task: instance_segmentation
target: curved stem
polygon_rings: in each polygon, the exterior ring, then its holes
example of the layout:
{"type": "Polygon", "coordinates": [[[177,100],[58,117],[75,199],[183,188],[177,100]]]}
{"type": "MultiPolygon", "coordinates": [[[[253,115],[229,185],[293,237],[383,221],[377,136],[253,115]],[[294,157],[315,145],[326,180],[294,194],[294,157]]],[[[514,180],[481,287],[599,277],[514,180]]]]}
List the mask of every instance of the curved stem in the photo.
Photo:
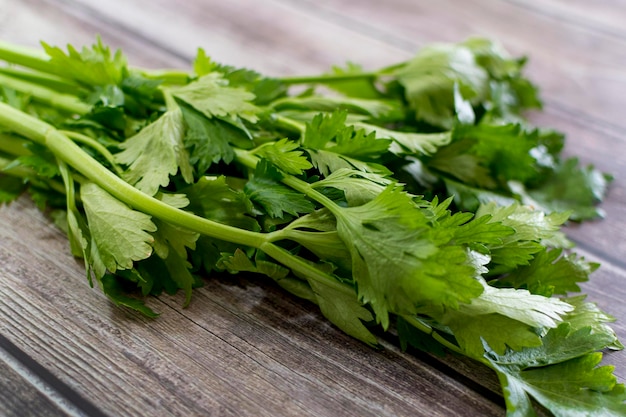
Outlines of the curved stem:
{"type": "Polygon", "coordinates": [[[379,75],[378,72],[364,72],[360,73],[336,74],[327,74],[311,76],[303,76],[283,77],[277,79],[286,84],[298,84],[321,83],[329,83],[365,79],[374,79],[379,75]]]}
{"type": "Polygon", "coordinates": [[[10,67],[0,67],[0,73],[6,74],[8,76],[32,83],[58,91],[73,95],[77,95],[82,92],[86,91],[77,84],[73,82],[54,75],[33,70],[26,71],[10,67]]]}
{"type": "Polygon", "coordinates": [[[138,72],[142,76],[149,79],[161,81],[165,85],[184,85],[188,83],[194,75],[182,70],[173,69],[151,70],[136,67],[132,69],[138,72]]]}
{"type": "Polygon", "coordinates": [[[342,283],[317,268],[313,265],[298,257],[293,255],[286,250],[270,242],[266,242],[258,248],[269,256],[302,276],[320,283],[348,295],[356,297],[357,295],[353,287],[342,283]]]}
{"type": "Polygon", "coordinates": [[[66,131],[62,130],[61,133],[74,140],[77,142],[82,143],[90,147],[96,151],[105,158],[107,162],[111,165],[114,170],[116,174],[121,175],[122,170],[117,164],[114,157],[107,148],[98,142],[94,139],[86,135],[71,131],[66,131]]]}
{"type": "Polygon", "coordinates": [[[275,114],[271,117],[273,117],[277,124],[279,126],[289,131],[296,133],[303,134],[306,128],[304,123],[297,121],[285,116],[275,114]]]}
{"type": "Polygon", "coordinates": [[[37,49],[14,45],[9,43],[0,41],[0,59],[5,61],[11,63],[48,73],[57,73],[53,69],[49,61],[50,58],[44,53],[37,49]]]}
{"type": "Polygon", "coordinates": [[[493,367],[489,361],[484,358],[480,358],[472,356],[470,356],[457,345],[449,341],[442,336],[431,327],[416,318],[417,317],[406,315],[402,315],[402,318],[414,327],[422,332],[431,336],[435,340],[449,350],[458,354],[469,357],[480,362],[493,369],[493,367]]]}
{"type": "MultiPolygon", "coordinates": [[[[304,194],[308,197],[316,201],[324,206],[336,216],[341,216],[340,207],[335,202],[313,188],[310,184],[291,175],[286,175],[280,180],[286,185],[304,194]]],[[[239,149],[235,149],[235,156],[238,162],[251,169],[255,168],[258,162],[258,157],[252,154],[251,152],[239,149]]]]}
{"type": "Polygon", "coordinates": [[[0,151],[1,151],[16,157],[23,156],[31,154],[31,153],[26,147],[27,141],[23,139],[13,135],[8,134],[0,133],[0,151]]]}
{"type": "Polygon", "coordinates": [[[2,74],[0,74],[0,85],[11,88],[22,93],[30,95],[35,100],[39,102],[67,112],[82,115],[89,113],[93,107],[83,102],[76,97],[72,95],[60,93],[51,89],[33,84],[29,82],[2,74]]]}

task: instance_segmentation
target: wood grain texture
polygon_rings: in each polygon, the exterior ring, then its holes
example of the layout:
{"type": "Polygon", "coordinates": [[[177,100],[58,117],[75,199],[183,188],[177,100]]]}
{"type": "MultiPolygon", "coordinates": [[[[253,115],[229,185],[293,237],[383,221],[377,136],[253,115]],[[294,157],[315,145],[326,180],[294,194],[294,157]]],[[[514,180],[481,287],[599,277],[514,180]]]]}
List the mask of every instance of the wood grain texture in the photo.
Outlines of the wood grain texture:
{"type": "Polygon", "coordinates": [[[60,408],[58,404],[48,398],[35,388],[31,381],[21,375],[5,361],[0,353],[0,398],[1,412],[4,417],[68,417],[69,415],[60,408]]]}
{"type": "MultiPolygon", "coordinates": [[[[261,277],[214,277],[195,293],[190,308],[182,309],[182,297],[162,297],[150,300],[150,305],[164,314],[157,320],[149,320],[113,307],[97,289],[88,288],[81,263],[70,258],[67,240],[25,199],[0,210],[0,332],[64,382],[110,415],[149,416],[239,415],[394,416],[504,415],[494,375],[472,363],[450,357],[441,362],[429,357],[399,353],[390,336],[383,340],[385,349],[377,352],[343,335],[324,320],[312,305],[289,297],[261,277]]],[[[88,44],[99,34],[113,47],[122,47],[133,64],[150,67],[188,67],[199,45],[220,62],[247,66],[274,75],[315,73],[346,61],[360,62],[369,69],[408,58],[419,46],[432,41],[457,41],[474,34],[496,37],[512,52],[530,54],[530,75],[541,85],[547,104],[546,112],[532,117],[538,123],[559,128],[570,135],[568,153],[583,154],[583,160],[609,171],[626,174],[625,160],[614,156],[626,150],[622,133],[625,84],[621,71],[626,61],[624,38],[607,0],[590,17],[582,1],[569,7],[559,0],[528,2],[483,0],[423,2],[409,0],[365,1],[307,0],[233,1],[117,0],[0,0],[0,38],[34,46],[41,38],[52,44],[88,44]]],[[[621,256],[626,247],[623,235],[626,230],[626,190],[619,180],[605,205],[609,221],[569,229],[588,258],[606,263],[585,288],[591,299],[621,320],[614,325],[622,340],[626,340],[626,310],[623,305],[626,268],[621,256]]],[[[609,355],[621,378],[626,381],[626,358],[622,352],[609,355]]],[[[25,398],[46,401],[21,380],[25,398]]],[[[19,380],[4,363],[7,378],[19,380]]]]}

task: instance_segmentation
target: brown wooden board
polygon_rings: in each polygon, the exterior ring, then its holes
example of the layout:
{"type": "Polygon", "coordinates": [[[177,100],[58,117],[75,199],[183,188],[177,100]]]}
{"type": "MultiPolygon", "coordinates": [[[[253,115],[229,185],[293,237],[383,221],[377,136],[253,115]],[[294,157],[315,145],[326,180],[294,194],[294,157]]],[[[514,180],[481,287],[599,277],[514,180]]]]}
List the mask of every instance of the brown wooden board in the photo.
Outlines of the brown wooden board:
{"type": "Polygon", "coordinates": [[[6,417],[65,417],[70,415],[62,410],[56,402],[48,398],[38,390],[31,380],[17,372],[6,360],[7,358],[1,352],[0,357],[0,402],[2,415],[6,417]]]}

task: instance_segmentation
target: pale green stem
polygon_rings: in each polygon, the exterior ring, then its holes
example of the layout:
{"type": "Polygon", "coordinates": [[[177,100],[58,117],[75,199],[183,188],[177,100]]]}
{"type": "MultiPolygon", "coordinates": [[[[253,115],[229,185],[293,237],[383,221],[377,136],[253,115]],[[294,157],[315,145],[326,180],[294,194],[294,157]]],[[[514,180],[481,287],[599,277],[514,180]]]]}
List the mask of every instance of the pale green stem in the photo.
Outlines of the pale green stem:
{"type": "Polygon", "coordinates": [[[271,117],[273,117],[278,126],[295,133],[303,134],[306,128],[304,123],[299,122],[290,118],[276,114],[271,117]]]}
{"type": "Polygon", "coordinates": [[[48,73],[55,74],[59,72],[49,61],[50,59],[46,54],[39,50],[16,45],[9,43],[0,41],[0,60],[48,73]]]}
{"type": "Polygon", "coordinates": [[[379,75],[378,72],[365,72],[361,73],[333,74],[328,74],[309,76],[294,76],[277,78],[282,82],[286,84],[299,84],[324,83],[329,83],[349,81],[365,79],[374,79],[379,75]]]}
{"type": "MultiPolygon", "coordinates": [[[[404,315],[401,317],[411,325],[420,331],[431,336],[435,340],[449,350],[456,353],[464,356],[468,356],[467,352],[463,351],[459,346],[449,341],[438,333],[436,330],[416,318],[416,317],[408,315],[404,315]]],[[[492,365],[487,359],[471,356],[472,359],[476,360],[493,369],[492,365]]]]}
{"type": "Polygon", "coordinates": [[[33,99],[39,102],[67,112],[82,115],[89,113],[93,107],[83,102],[76,97],[72,95],[60,93],[48,88],[39,86],[26,81],[11,77],[6,75],[0,74],[0,85],[11,88],[19,92],[30,95],[33,99]]]}
{"type": "Polygon", "coordinates": [[[116,174],[121,175],[122,170],[117,164],[114,157],[108,149],[100,143],[94,139],[86,135],[71,131],[59,131],[75,141],[86,145],[90,147],[96,151],[101,155],[107,160],[114,170],[116,174]]]}
{"type": "Polygon", "coordinates": [[[57,76],[35,71],[26,71],[8,67],[0,67],[0,72],[8,76],[55,90],[56,91],[61,91],[68,94],[77,95],[84,91],[86,91],[79,86],[77,84],[57,76]]]}
{"type": "Polygon", "coordinates": [[[161,81],[165,85],[183,85],[188,84],[194,75],[182,70],[172,69],[153,70],[138,68],[133,68],[133,70],[138,72],[142,76],[153,80],[157,80],[161,81]]]}
{"type": "Polygon", "coordinates": [[[10,134],[0,134],[0,151],[4,152],[13,156],[23,156],[31,154],[31,152],[25,146],[28,142],[25,140],[10,134]]]}
{"type": "MultiPolygon", "coordinates": [[[[340,210],[341,208],[335,202],[316,190],[308,183],[290,175],[286,175],[280,180],[286,185],[302,193],[321,204],[329,210],[336,216],[341,216],[340,210]]],[[[258,162],[259,158],[248,151],[239,149],[235,149],[235,155],[238,162],[251,169],[255,168],[258,162]]]]}

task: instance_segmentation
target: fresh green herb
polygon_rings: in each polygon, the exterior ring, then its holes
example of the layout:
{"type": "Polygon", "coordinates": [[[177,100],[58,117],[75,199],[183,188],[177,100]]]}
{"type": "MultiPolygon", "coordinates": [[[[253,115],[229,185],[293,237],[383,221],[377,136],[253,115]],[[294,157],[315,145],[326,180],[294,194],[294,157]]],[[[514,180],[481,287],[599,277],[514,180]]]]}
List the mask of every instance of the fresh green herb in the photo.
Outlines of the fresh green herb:
{"type": "Polygon", "coordinates": [[[99,41],[91,48],[61,50],[44,44],[44,54],[0,42],[0,59],[12,65],[0,69],[0,202],[8,203],[27,191],[41,208],[51,207],[66,214],[60,223],[68,235],[73,255],[84,259],[87,273],[115,303],[152,317],[158,315],[142,303],[142,296],[183,290],[189,304],[194,289],[213,273],[243,271],[267,276],[287,291],[317,305],[325,317],[348,334],[370,345],[379,344],[372,328],[395,329],[402,344],[442,355],[446,350],[472,358],[495,371],[501,381],[509,416],[534,416],[532,399],[557,415],[626,415],[626,394],[608,366],[599,366],[602,350],[623,348],[607,323],[613,319],[575,293],[597,266],[571,252],[572,244],[559,229],[566,221],[599,217],[598,205],[611,178],[572,159],[562,159],[563,136],[555,131],[533,127],[523,117],[522,111],[541,106],[535,86],[522,75],[524,60],[509,57],[497,44],[481,38],[457,44],[435,45],[423,49],[413,59],[367,73],[354,64],[318,76],[275,78],[215,63],[200,49],[191,72],[131,68],[120,51],[113,53],[99,41]]]}

